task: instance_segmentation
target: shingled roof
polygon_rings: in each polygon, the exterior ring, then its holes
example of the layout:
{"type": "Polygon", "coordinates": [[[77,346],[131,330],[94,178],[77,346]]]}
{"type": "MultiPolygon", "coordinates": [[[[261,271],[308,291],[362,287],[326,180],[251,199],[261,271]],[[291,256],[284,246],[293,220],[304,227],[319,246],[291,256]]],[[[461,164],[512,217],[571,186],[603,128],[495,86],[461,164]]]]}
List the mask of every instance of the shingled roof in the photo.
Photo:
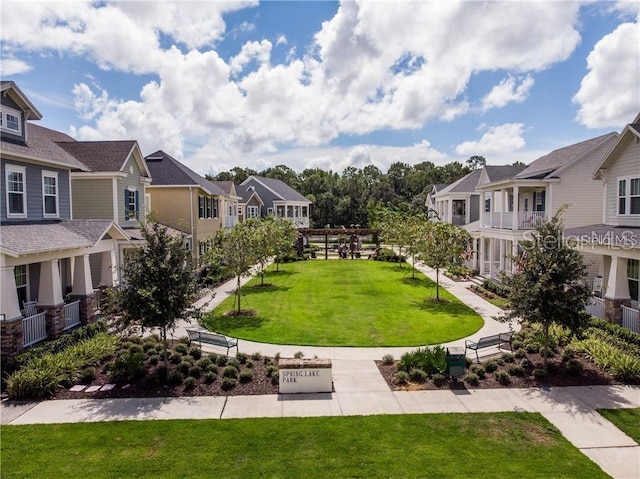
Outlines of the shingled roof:
{"type": "Polygon", "coordinates": [[[203,177],[163,151],[159,150],[145,157],[145,160],[152,176],[152,181],[151,186],[199,186],[210,194],[214,195],[223,196],[228,195],[219,186],[203,177]]]}
{"type": "Polygon", "coordinates": [[[477,169],[447,186],[437,191],[436,196],[440,196],[449,193],[471,193],[475,191],[482,169],[477,169]]]}
{"type": "Polygon", "coordinates": [[[617,137],[617,133],[609,133],[597,137],[555,150],[539,158],[533,162],[525,169],[516,176],[517,179],[536,178],[534,177],[545,178],[552,177],[558,169],[567,165],[576,159],[609,139],[617,137]]]}
{"type": "Polygon", "coordinates": [[[251,176],[240,185],[246,186],[252,178],[261,183],[273,192],[283,200],[305,202],[311,203],[311,201],[281,180],[257,176],[251,176]]]}
{"type": "Polygon", "coordinates": [[[87,141],[77,142],[57,141],[56,144],[79,160],[93,172],[118,172],[122,171],[129,156],[136,144],[136,140],[117,140],[113,141],[87,141]]]}
{"type": "Polygon", "coordinates": [[[495,182],[505,180],[518,175],[520,173],[528,167],[526,166],[500,165],[498,166],[491,165],[487,165],[484,167],[488,178],[490,182],[495,182]]]}
{"type": "Polygon", "coordinates": [[[75,157],[57,144],[58,141],[75,142],[73,138],[63,133],[52,130],[27,122],[26,123],[26,144],[22,143],[16,143],[2,140],[1,145],[3,153],[56,163],[62,165],[78,170],[86,171],[89,169],[75,157]]]}
{"type": "Polygon", "coordinates": [[[0,249],[4,253],[17,256],[27,254],[87,247],[93,246],[97,242],[102,239],[109,229],[114,223],[109,220],[70,220],[69,221],[8,224],[3,224],[0,239],[0,249]]]}

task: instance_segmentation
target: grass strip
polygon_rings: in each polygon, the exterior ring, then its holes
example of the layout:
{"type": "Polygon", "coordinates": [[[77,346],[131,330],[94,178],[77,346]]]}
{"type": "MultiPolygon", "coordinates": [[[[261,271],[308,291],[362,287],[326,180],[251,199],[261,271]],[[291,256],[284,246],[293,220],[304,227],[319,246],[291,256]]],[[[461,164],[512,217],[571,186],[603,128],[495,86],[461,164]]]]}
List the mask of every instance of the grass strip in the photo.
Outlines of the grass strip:
{"type": "Polygon", "coordinates": [[[597,412],[634,440],[635,442],[640,444],[640,408],[631,408],[629,409],[597,409],[597,412]]]}

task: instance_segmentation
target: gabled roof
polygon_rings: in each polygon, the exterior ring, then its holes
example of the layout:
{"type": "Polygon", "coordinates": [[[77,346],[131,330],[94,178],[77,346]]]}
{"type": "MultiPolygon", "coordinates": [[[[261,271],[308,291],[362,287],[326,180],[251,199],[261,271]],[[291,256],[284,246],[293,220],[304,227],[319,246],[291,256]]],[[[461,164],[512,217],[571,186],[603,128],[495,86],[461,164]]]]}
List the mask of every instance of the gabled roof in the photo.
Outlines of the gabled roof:
{"type": "MultiPolygon", "coordinates": [[[[612,147],[607,153],[595,170],[592,177],[597,180],[600,176],[600,170],[609,168],[612,163],[619,157],[622,152],[632,140],[636,141],[640,141],[640,114],[634,119],[634,123],[627,124],[612,147]]],[[[639,161],[639,169],[640,167],[640,158],[639,161]]]]}
{"type": "MultiPolygon", "coordinates": [[[[123,172],[129,157],[135,149],[139,149],[136,140],[115,140],[113,141],[90,141],[72,142],[58,141],[56,144],[75,157],[90,169],[91,172],[123,172]]],[[[141,168],[144,171],[146,167],[142,161],[141,168]]]]}
{"type": "Polygon", "coordinates": [[[239,203],[243,204],[247,204],[254,195],[260,204],[264,206],[264,203],[260,196],[253,186],[249,185],[236,185],[236,193],[240,198],[239,203]]]}
{"type": "Polygon", "coordinates": [[[93,246],[108,233],[113,237],[128,239],[127,235],[117,224],[109,220],[68,220],[70,221],[47,222],[12,224],[3,224],[0,239],[0,252],[15,257],[22,255],[89,247],[93,246]]]}
{"type": "Polygon", "coordinates": [[[234,183],[231,181],[213,181],[211,182],[217,186],[228,195],[232,195],[234,183]]]}
{"type": "Polygon", "coordinates": [[[311,203],[311,201],[292,188],[283,181],[276,179],[257,176],[252,175],[240,184],[243,186],[250,184],[253,180],[261,184],[272,192],[282,200],[285,201],[294,201],[311,203]]]}
{"type": "Polygon", "coordinates": [[[486,165],[484,168],[487,176],[490,182],[502,181],[518,175],[524,170],[529,167],[525,166],[502,165],[498,166],[490,165],[486,165]]]}
{"type": "Polygon", "coordinates": [[[539,158],[533,162],[525,169],[514,177],[517,179],[541,178],[550,178],[556,176],[558,170],[569,165],[595,148],[599,147],[602,143],[615,137],[618,133],[609,133],[597,137],[555,150],[539,158]]]}
{"type": "Polygon", "coordinates": [[[14,155],[38,161],[48,162],[78,170],[87,171],[87,167],[74,156],[58,145],[57,142],[61,141],[68,142],[74,142],[74,139],[63,133],[52,130],[27,122],[26,123],[26,144],[3,141],[1,143],[3,153],[10,155],[14,155]]]}
{"type": "Polygon", "coordinates": [[[434,184],[431,191],[436,193],[447,187],[450,184],[443,183],[441,184],[434,184]]]}
{"type": "Polygon", "coordinates": [[[13,81],[0,81],[0,93],[10,95],[13,100],[20,106],[24,113],[24,119],[27,120],[33,119],[34,120],[39,120],[43,117],[38,110],[31,102],[28,98],[13,81]]]}
{"type": "Polygon", "coordinates": [[[145,160],[152,176],[151,187],[156,186],[196,186],[201,188],[209,194],[221,196],[226,196],[226,193],[214,183],[206,179],[180,162],[161,150],[146,156],[145,160]]]}
{"type": "Polygon", "coordinates": [[[475,192],[476,186],[478,183],[482,169],[476,169],[470,173],[454,182],[437,192],[435,196],[438,197],[445,195],[448,193],[471,193],[475,192]]]}

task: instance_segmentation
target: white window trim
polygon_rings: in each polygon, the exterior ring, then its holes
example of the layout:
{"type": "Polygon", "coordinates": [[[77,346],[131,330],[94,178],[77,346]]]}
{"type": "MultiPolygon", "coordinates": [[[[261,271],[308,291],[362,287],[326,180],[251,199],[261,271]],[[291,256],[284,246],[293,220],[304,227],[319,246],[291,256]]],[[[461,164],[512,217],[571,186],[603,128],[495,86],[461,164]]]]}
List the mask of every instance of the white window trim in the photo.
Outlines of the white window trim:
{"type": "Polygon", "coordinates": [[[58,172],[50,171],[46,170],[42,170],[42,192],[43,214],[43,218],[59,218],[60,214],[59,209],[59,189],[58,172]],[[45,177],[54,178],[55,180],[55,195],[45,195],[45,177]],[[46,204],[45,200],[46,196],[55,196],[55,201],[56,213],[46,213],[46,204]]]}
{"type": "MultiPolygon", "coordinates": [[[[127,221],[138,221],[139,212],[136,210],[135,199],[137,188],[129,186],[127,189],[130,193],[134,193],[133,197],[134,199],[133,210],[133,214],[127,218],[127,221]]],[[[126,215],[128,215],[131,210],[128,208],[130,207],[129,198],[126,205],[125,204],[126,215]]]]}
{"type": "Polygon", "coordinates": [[[249,205],[251,206],[247,206],[247,218],[259,217],[259,207],[254,205],[249,205]]]}
{"type": "Polygon", "coordinates": [[[8,164],[5,164],[5,174],[6,196],[5,200],[6,202],[6,206],[7,218],[27,218],[27,199],[26,176],[26,167],[8,164]],[[23,184],[22,198],[23,202],[23,213],[10,213],[9,188],[9,173],[18,173],[22,174],[23,184]]]}
{"type": "Polygon", "coordinates": [[[0,107],[1,122],[0,129],[11,134],[19,136],[23,136],[22,128],[23,114],[20,110],[16,110],[12,108],[5,106],[0,107]],[[10,114],[18,117],[18,130],[15,130],[7,128],[7,121],[6,114],[10,114]]]}
{"type": "Polygon", "coordinates": [[[272,216],[274,214],[274,210],[273,207],[268,207],[267,210],[267,214],[268,216],[272,216]]]}
{"type": "MultiPolygon", "coordinates": [[[[631,213],[631,180],[637,179],[640,180],[640,175],[630,175],[616,178],[616,202],[615,204],[616,216],[621,217],[636,217],[640,216],[640,213],[631,213]],[[620,197],[620,182],[625,180],[625,195],[620,197]],[[621,197],[625,199],[625,213],[620,213],[620,201],[621,197]]],[[[633,195],[634,199],[637,195],[633,195]]]]}

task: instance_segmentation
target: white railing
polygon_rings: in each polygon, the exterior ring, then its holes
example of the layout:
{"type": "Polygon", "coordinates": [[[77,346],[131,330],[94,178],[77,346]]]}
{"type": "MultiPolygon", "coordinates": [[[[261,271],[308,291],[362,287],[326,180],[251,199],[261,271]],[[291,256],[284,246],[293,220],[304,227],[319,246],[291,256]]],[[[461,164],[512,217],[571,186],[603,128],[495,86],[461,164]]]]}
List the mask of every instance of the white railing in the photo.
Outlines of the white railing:
{"type": "Polygon", "coordinates": [[[501,278],[501,274],[502,270],[500,267],[500,261],[494,261],[491,268],[490,277],[495,280],[500,280],[501,278]]]}
{"type": "Polygon", "coordinates": [[[604,299],[595,297],[592,297],[588,304],[587,303],[586,311],[593,316],[601,319],[605,319],[605,314],[604,299]]]}
{"type": "Polygon", "coordinates": [[[622,326],[636,333],[640,334],[640,311],[632,308],[627,307],[622,304],[622,326]]]}
{"type": "Polygon", "coordinates": [[[542,219],[546,218],[546,211],[530,211],[526,212],[518,212],[519,220],[518,229],[535,229],[542,219]]]}
{"type": "Polygon", "coordinates": [[[77,301],[70,303],[64,305],[64,318],[65,324],[64,331],[80,324],[80,307],[79,309],[80,302],[78,299],[77,301]]]}
{"type": "Polygon", "coordinates": [[[46,330],[46,325],[45,312],[42,312],[35,315],[23,318],[22,322],[23,330],[23,347],[26,347],[46,339],[47,335],[46,330]]]}

